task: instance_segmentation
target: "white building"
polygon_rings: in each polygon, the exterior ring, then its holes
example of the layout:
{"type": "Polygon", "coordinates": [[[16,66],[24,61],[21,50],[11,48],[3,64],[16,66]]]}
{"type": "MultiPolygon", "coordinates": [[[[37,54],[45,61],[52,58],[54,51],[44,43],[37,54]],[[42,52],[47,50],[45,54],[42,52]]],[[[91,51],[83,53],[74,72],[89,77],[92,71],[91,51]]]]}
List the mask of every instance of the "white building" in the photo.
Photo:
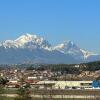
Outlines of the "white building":
{"type": "Polygon", "coordinates": [[[87,89],[92,88],[92,81],[39,81],[37,84],[43,87],[44,86],[52,86],[53,89],[60,89],[58,88],[63,89],[78,89],[78,88],[82,89],[83,88],[87,89]]]}

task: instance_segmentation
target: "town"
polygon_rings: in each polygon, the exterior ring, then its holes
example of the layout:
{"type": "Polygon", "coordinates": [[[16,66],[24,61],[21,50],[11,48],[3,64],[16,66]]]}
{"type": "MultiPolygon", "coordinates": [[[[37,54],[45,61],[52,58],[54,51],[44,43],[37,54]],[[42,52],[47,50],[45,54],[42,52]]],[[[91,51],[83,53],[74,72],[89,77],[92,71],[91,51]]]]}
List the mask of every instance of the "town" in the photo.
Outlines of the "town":
{"type": "MultiPolygon", "coordinates": [[[[2,66],[0,72],[1,80],[3,79],[7,80],[5,86],[7,88],[18,88],[27,84],[28,84],[32,87],[31,88],[45,89],[45,88],[49,89],[53,88],[51,89],[89,89],[100,88],[100,85],[94,85],[97,83],[98,84],[100,75],[100,70],[90,71],[88,70],[78,71],[81,70],[80,67],[81,66],[83,68],[81,64],[77,65],[18,65],[21,67],[13,67],[16,65],[10,65],[10,67],[6,67],[8,66],[6,65],[5,69],[3,65],[3,69],[2,66]],[[63,66],[61,70],[61,68],[58,68],[62,66],[63,66]],[[69,71],[65,71],[68,70],[69,68],[69,71]],[[54,67],[55,66],[57,67],[54,67]],[[72,67],[73,66],[75,67],[72,67]],[[66,68],[68,69],[65,69],[66,68]]],[[[86,65],[84,64],[82,65],[86,67],[86,65]]]]}
{"type": "MultiPolygon", "coordinates": [[[[99,94],[100,88],[100,62],[98,61],[96,62],[85,63],[79,64],[23,64],[5,65],[0,65],[0,93],[8,99],[6,100],[10,100],[8,98],[11,100],[37,100],[37,98],[42,98],[38,100],[47,100],[48,98],[51,100],[52,100],[55,98],[59,98],[59,100],[62,98],[66,100],[69,98],[85,98],[85,96],[87,100],[91,98],[99,98],[100,92],[99,94]],[[32,99],[33,97],[35,99],[32,99]],[[31,99],[29,99],[30,97],[31,99]],[[75,97],[72,97],[73,96],[75,97]],[[24,99],[21,99],[22,98],[24,99]]],[[[0,100],[2,100],[1,98],[0,100]]]]}

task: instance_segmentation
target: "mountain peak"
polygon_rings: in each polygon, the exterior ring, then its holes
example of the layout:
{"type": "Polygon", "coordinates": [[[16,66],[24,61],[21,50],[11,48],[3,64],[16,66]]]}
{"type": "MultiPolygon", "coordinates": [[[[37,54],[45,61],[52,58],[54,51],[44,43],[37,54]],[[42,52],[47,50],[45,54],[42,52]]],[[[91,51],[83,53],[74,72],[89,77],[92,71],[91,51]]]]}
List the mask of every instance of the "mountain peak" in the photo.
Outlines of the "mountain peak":
{"type": "Polygon", "coordinates": [[[64,42],[65,46],[74,47],[79,47],[72,41],[69,40],[64,42]]]}
{"type": "MultiPolygon", "coordinates": [[[[34,34],[29,34],[29,33],[27,33],[24,36],[28,38],[40,38],[40,37],[38,37],[37,35],[34,34]]],[[[42,38],[42,37],[41,38],[42,38]]]]}
{"type": "Polygon", "coordinates": [[[67,41],[66,41],[54,47],[54,49],[59,51],[65,54],[69,54],[75,57],[77,58],[75,59],[79,58],[77,59],[82,59],[82,60],[86,59],[90,56],[93,55],[97,55],[91,52],[89,52],[80,48],[73,42],[69,40],[67,41]]]}
{"type": "Polygon", "coordinates": [[[69,41],[64,41],[64,42],[54,47],[56,49],[64,49],[68,50],[72,48],[76,48],[75,49],[79,47],[72,41],[68,40],[69,41]]]}
{"type": "Polygon", "coordinates": [[[89,52],[86,50],[82,49],[79,47],[73,42],[69,40],[65,41],[62,43],[54,47],[51,46],[48,41],[47,41],[41,37],[38,36],[33,34],[26,33],[15,40],[7,40],[3,42],[0,42],[0,54],[1,58],[0,62],[2,63],[2,61],[5,63],[9,62],[9,60],[10,58],[12,63],[13,59],[15,59],[14,61],[16,62],[18,60],[20,62],[32,60],[33,62],[37,62],[38,61],[42,62],[44,61],[49,63],[52,62],[57,63],[55,62],[59,63],[63,63],[62,62],[66,63],[67,60],[71,62],[72,64],[74,60],[75,61],[81,62],[88,61],[93,61],[100,60],[100,55],[89,52]],[[63,56],[63,60],[62,58],[63,56]]]}
{"type": "Polygon", "coordinates": [[[47,41],[41,37],[39,37],[39,36],[27,33],[26,34],[21,36],[15,40],[7,40],[2,43],[1,44],[0,46],[4,46],[6,48],[38,48],[36,47],[43,48],[49,48],[51,45],[47,42],[49,41],[47,41]]]}
{"type": "Polygon", "coordinates": [[[26,33],[25,35],[29,37],[34,36],[32,34],[26,33]]]}
{"type": "Polygon", "coordinates": [[[25,42],[30,41],[34,38],[39,38],[35,35],[32,35],[28,33],[26,33],[26,34],[21,36],[14,41],[18,41],[25,42]]]}

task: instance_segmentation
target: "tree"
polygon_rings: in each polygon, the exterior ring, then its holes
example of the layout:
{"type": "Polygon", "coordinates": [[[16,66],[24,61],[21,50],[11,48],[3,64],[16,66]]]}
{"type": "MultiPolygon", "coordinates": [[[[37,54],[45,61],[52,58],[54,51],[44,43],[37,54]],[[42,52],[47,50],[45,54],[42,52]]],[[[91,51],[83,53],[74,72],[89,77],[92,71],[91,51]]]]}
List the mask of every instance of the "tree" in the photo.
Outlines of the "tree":
{"type": "Polygon", "coordinates": [[[3,85],[0,85],[0,100],[5,100],[6,97],[2,95],[5,94],[5,90],[3,85]]]}
{"type": "Polygon", "coordinates": [[[5,100],[6,97],[2,95],[5,94],[5,90],[4,87],[8,81],[7,78],[5,78],[1,77],[0,80],[0,100],[5,100]]]}
{"type": "Polygon", "coordinates": [[[10,82],[6,79],[8,78],[5,78],[1,77],[0,80],[0,85],[1,85],[5,86],[7,82],[10,82]]]}
{"type": "Polygon", "coordinates": [[[17,92],[18,96],[14,99],[17,100],[32,100],[31,96],[29,95],[31,94],[30,85],[28,84],[24,85],[26,86],[20,87],[18,90],[18,94],[17,92]]]}

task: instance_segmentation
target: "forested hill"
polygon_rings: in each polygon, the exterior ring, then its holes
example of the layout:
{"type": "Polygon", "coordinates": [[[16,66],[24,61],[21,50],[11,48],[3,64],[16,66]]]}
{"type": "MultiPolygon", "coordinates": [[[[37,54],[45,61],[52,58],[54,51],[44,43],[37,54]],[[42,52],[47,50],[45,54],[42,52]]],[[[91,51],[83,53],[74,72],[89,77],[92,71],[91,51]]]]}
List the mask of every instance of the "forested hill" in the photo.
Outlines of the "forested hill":
{"type": "Polygon", "coordinates": [[[28,70],[34,70],[32,69],[39,70],[49,70],[56,71],[60,71],[68,73],[76,73],[82,71],[95,71],[100,70],[100,61],[96,61],[96,62],[83,63],[79,64],[40,64],[42,65],[36,64],[23,64],[9,65],[0,65],[0,69],[9,68],[19,68],[23,69],[24,68],[28,70]]]}

